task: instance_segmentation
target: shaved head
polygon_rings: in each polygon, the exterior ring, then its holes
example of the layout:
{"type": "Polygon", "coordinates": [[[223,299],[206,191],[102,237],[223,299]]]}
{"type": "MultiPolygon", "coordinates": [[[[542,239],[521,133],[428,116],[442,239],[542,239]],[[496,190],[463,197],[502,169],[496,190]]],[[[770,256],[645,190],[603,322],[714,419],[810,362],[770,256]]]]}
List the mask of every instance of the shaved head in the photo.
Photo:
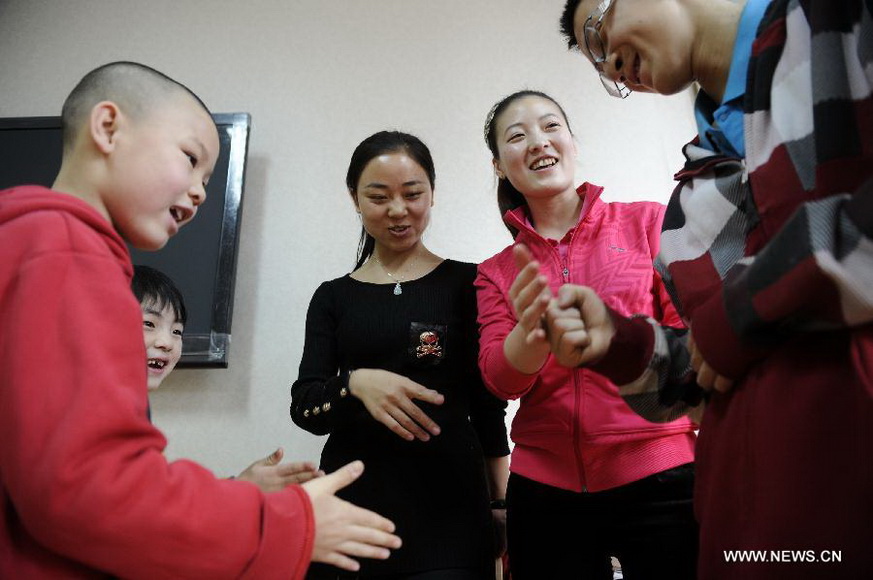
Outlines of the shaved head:
{"type": "Polygon", "coordinates": [[[62,110],[63,142],[65,152],[72,148],[82,127],[96,104],[105,101],[115,102],[128,115],[134,118],[140,118],[154,106],[162,102],[169,97],[187,94],[197,102],[207,113],[211,114],[205,104],[187,87],[156,70],[138,63],[121,61],[107,64],[93,70],[84,76],[72,91],[64,103],[62,110]]]}

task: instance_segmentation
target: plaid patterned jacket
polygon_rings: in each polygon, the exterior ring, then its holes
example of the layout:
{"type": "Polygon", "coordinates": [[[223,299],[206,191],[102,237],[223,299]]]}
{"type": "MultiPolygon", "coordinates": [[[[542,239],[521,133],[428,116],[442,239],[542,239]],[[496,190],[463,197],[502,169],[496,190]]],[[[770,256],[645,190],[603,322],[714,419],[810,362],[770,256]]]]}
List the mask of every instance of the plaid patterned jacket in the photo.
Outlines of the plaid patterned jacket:
{"type": "MultiPolygon", "coordinates": [[[[745,160],[714,154],[693,142],[685,147],[686,163],[666,212],[657,266],[706,361],[721,374],[737,379],[788,337],[825,330],[848,329],[873,322],[873,94],[873,4],[868,0],[773,0],[760,26],[750,62],[744,108],[745,160]]],[[[630,344],[629,335],[647,341],[649,349],[632,374],[625,358],[623,395],[639,414],[656,421],[670,420],[687,409],[686,385],[693,385],[687,351],[676,332],[634,319],[619,321],[619,344],[630,344]]],[[[614,347],[607,358],[628,354],[630,350],[614,347]]]]}

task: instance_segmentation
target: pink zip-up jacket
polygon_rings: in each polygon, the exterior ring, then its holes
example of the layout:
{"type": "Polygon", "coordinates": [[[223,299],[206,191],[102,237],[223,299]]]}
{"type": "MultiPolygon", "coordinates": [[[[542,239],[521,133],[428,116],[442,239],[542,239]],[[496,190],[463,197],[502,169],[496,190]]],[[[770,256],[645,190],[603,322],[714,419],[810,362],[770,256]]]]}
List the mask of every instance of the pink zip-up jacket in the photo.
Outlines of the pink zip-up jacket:
{"type": "MultiPolygon", "coordinates": [[[[687,418],[656,424],[643,419],[626,405],[613,382],[589,369],[561,367],[551,355],[538,373],[527,375],[516,370],[505,357],[503,343],[517,322],[508,291],[517,274],[510,246],[480,265],[476,281],[480,335],[479,365],[488,388],[502,399],[522,398],[512,425],[511,437],[515,445],[511,461],[511,472],[550,486],[575,491],[600,491],[620,486],[693,460],[694,426],[687,418]]],[[[562,240],[569,245],[564,259],[557,241],[541,237],[528,223],[524,207],[505,213],[504,221],[519,231],[515,241],[527,245],[549,279],[553,293],[565,282],[593,287],[611,308],[624,315],[645,314],[667,326],[682,327],[682,323],[652,262],[658,249],[664,206],[652,202],[606,203],[599,199],[603,188],[585,182],[576,190],[585,200],[579,222],[562,240]]]]}

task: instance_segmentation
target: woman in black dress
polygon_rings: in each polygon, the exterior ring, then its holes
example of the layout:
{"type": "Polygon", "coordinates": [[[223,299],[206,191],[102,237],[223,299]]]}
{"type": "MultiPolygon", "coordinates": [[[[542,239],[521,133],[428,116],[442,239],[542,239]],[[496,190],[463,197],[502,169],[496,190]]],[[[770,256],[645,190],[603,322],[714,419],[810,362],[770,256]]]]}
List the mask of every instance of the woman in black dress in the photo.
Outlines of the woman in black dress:
{"type": "MultiPolygon", "coordinates": [[[[441,258],[426,248],[421,238],[429,222],[435,177],[431,153],[417,137],[399,132],[380,132],[364,140],[353,153],[346,184],[364,226],[355,271],[324,283],[314,293],[307,316],[305,345],[298,376],[292,387],[291,417],[297,425],[315,434],[330,434],[321,456],[321,469],[330,472],[355,458],[365,461],[364,476],[337,495],[392,519],[404,544],[386,561],[363,561],[357,577],[456,580],[494,578],[496,521],[502,523],[504,513],[498,508],[504,497],[508,468],[508,448],[504,418],[505,404],[486,392],[477,367],[478,344],[475,289],[476,265],[441,258]]],[[[348,577],[340,569],[313,565],[310,578],[348,577]]]]}

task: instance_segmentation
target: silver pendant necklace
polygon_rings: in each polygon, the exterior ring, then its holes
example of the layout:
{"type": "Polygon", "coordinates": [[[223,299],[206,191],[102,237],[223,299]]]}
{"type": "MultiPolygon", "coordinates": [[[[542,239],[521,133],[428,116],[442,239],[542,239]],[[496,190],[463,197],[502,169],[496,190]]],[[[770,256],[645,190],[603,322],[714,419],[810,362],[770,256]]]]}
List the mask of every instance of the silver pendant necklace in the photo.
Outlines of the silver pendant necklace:
{"type": "MultiPolygon", "coordinates": [[[[393,289],[393,295],[398,296],[402,294],[402,289],[401,284],[402,280],[389,272],[382,262],[373,254],[373,258],[389,278],[395,282],[395,285],[393,289]]],[[[415,261],[413,260],[412,264],[410,264],[410,267],[414,265],[415,261]]]]}

